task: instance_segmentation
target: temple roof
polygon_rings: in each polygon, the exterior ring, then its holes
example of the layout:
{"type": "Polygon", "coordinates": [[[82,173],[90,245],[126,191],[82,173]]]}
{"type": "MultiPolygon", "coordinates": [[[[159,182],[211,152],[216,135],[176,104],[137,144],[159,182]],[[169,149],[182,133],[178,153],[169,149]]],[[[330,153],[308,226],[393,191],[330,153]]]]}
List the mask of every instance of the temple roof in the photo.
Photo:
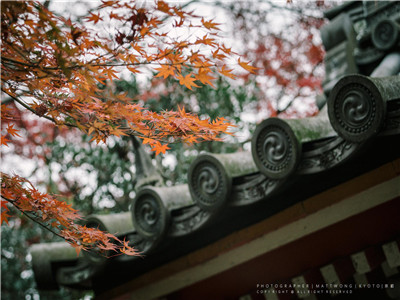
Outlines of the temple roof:
{"type": "MultiPolygon", "coordinates": [[[[96,293],[111,296],[114,289],[122,293],[129,289],[164,280],[168,275],[181,274],[177,281],[186,281],[191,284],[221,272],[315,232],[400,197],[400,189],[396,188],[400,182],[400,65],[399,40],[393,47],[383,47],[377,42],[378,36],[366,46],[359,44],[353,28],[344,28],[362,18],[376,31],[379,24],[388,20],[378,16],[385,10],[393,10],[395,2],[373,9],[364,4],[361,14],[359,1],[327,13],[331,21],[322,30],[322,37],[327,52],[325,60],[327,73],[324,83],[324,93],[319,99],[322,108],[317,116],[300,119],[268,118],[258,125],[252,138],[251,151],[226,154],[202,153],[191,163],[188,175],[188,184],[173,186],[156,186],[152,177],[143,184],[132,203],[130,212],[101,216],[88,216],[88,225],[106,230],[130,241],[145,257],[118,256],[108,259],[92,253],[76,256],[75,250],[65,243],[39,244],[31,248],[35,276],[39,289],[51,289],[61,286],[83,289],[94,289],[96,293]],[[229,258],[225,256],[225,268],[211,262],[226,253],[240,257],[240,245],[250,245],[269,234],[275,234],[269,240],[254,245],[255,256],[250,258],[251,248],[246,248],[246,258],[233,260],[229,266],[229,258]],[[185,278],[184,271],[209,262],[209,273],[203,276],[195,269],[196,279],[185,278]],[[364,203],[360,197],[364,192],[389,194],[364,203]],[[367,59],[356,53],[372,53],[370,47],[376,51],[367,59]],[[296,230],[296,226],[308,226],[311,231],[296,230]],[[326,215],[321,220],[312,219],[323,211],[326,215]],[[329,219],[339,211],[343,213],[336,219],[329,219]],[[270,250],[262,248],[272,244],[270,250]]],[[[398,20],[398,9],[393,19],[398,20]]],[[[166,293],[174,292],[167,288],[166,293]]]]}

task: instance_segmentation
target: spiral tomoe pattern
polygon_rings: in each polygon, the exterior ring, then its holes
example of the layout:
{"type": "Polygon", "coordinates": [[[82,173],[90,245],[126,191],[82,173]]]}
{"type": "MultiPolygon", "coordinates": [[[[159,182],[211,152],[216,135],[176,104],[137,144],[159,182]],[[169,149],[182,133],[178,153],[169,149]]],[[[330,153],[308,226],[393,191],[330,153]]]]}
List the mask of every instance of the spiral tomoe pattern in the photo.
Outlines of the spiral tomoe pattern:
{"type": "Polygon", "coordinates": [[[256,162],[258,162],[260,170],[267,176],[273,178],[282,178],[291,173],[295,167],[296,159],[294,152],[293,140],[285,130],[280,126],[269,124],[261,128],[261,129],[256,136],[256,140],[254,145],[256,156],[256,162]]]}
{"type": "Polygon", "coordinates": [[[387,50],[393,47],[398,41],[399,36],[399,32],[398,25],[392,20],[388,19],[384,19],[379,22],[375,27],[372,33],[372,39],[374,46],[380,50],[387,50]]]}
{"type": "Polygon", "coordinates": [[[140,231],[145,233],[147,235],[152,235],[150,236],[161,234],[163,224],[161,208],[159,203],[153,196],[149,194],[145,194],[138,198],[134,206],[134,214],[136,226],[140,227],[140,231]]]}
{"type": "Polygon", "coordinates": [[[338,123],[340,124],[341,128],[351,134],[359,134],[368,132],[374,121],[376,114],[376,100],[370,90],[364,85],[357,83],[352,83],[342,88],[338,94],[334,106],[335,116],[338,123]]]}
{"type": "Polygon", "coordinates": [[[191,190],[194,195],[194,199],[199,206],[204,209],[210,210],[214,209],[218,207],[226,200],[228,191],[228,184],[226,179],[221,168],[211,161],[203,160],[196,164],[191,172],[190,183],[191,190]]]}

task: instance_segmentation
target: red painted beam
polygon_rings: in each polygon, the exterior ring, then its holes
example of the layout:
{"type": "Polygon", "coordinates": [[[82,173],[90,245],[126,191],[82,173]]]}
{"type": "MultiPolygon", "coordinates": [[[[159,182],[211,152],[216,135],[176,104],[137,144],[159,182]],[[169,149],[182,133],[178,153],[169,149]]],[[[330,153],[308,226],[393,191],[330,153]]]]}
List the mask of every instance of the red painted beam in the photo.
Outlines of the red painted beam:
{"type": "Polygon", "coordinates": [[[252,292],[257,288],[257,284],[272,284],[284,282],[300,274],[310,272],[314,269],[319,268],[340,258],[346,258],[356,252],[366,249],[371,246],[384,243],[400,236],[400,198],[397,198],[369,210],[316,232],[263,255],[185,288],[166,297],[167,300],[190,299],[236,299],[241,295],[252,292]]]}

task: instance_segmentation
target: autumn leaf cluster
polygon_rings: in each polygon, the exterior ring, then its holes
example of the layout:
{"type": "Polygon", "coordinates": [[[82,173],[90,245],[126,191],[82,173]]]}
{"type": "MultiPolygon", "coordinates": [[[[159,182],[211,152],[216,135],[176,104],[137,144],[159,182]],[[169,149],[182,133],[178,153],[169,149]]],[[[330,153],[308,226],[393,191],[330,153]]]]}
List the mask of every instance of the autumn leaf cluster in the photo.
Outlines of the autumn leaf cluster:
{"type": "MultiPolygon", "coordinates": [[[[232,67],[228,67],[228,61],[236,61],[237,65],[251,72],[255,71],[249,64],[238,59],[237,54],[220,42],[218,24],[163,1],[147,2],[139,7],[134,1],[103,1],[99,7],[91,10],[88,16],[79,22],[73,22],[52,12],[41,3],[33,1],[1,1],[1,95],[36,115],[52,122],[61,129],[76,127],[97,142],[106,142],[109,136],[136,135],[157,154],[166,152],[169,143],[178,141],[190,144],[205,140],[219,140],[221,134],[230,134],[229,130],[232,125],[223,118],[213,120],[203,119],[182,109],[175,111],[152,112],[136,99],[130,99],[126,93],[119,93],[108,87],[125,72],[136,74],[149,69],[156,73],[155,77],[172,78],[190,90],[206,85],[213,85],[214,75],[219,74],[235,79],[232,67]]],[[[1,173],[2,221],[7,223],[10,210],[6,203],[15,207],[28,217],[70,242],[78,250],[98,249],[102,251],[115,250],[130,255],[138,254],[126,241],[119,241],[115,236],[77,224],[80,215],[70,206],[50,195],[40,192],[26,179],[19,176],[1,173]]],[[[19,119],[8,105],[1,105],[1,121],[6,126],[1,133],[1,146],[6,146],[20,135],[15,125],[19,119]]]]}
{"type": "Polygon", "coordinates": [[[137,251],[128,245],[127,241],[121,241],[113,235],[94,228],[89,228],[76,222],[81,219],[79,213],[68,204],[63,201],[58,200],[54,197],[45,193],[39,191],[26,179],[15,175],[11,177],[7,174],[1,173],[1,197],[5,200],[1,200],[2,213],[1,214],[2,220],[8,222],[8,210],[7,203],[10,203],[29,218],[41,224],[56,235],[60,236],[76,248],[78,255],[81,250],[88,250],[93,248],[106,255],[107,251],[115,251],[119,250],[122,253],[130,255],[140,255],[137,251]]]}
{"type": "MultiPolygon", "coordinates": [[[[157,72],[157,77],[174,78],[189,89],[204,84],[212,85],[213,74],[219,73],[233,78],[232,70],[226,66],[225,59],[235,55],[232,50],[218,41],[218,24],[158,0],[152,8],[137,8],[133,2],[104,1],[97,10],[92,11],[83,24],[78,24],[53,14],[39,3],[33,2],[2,2],[2,91],[17,102],[37,115],[50,119],[57,124],[77,127],[97,141],[105,141],[108,136],[131,134],[147,139],[154,150],[163,152],[159,143],[167,143],[173,141],[190,141],[190,135],[196,135],[199,139],[210,140],[216,139],[220,133],[228,133],[229,122],[213,124],[187,113],[183,114],[167,111],[157,114],[149,112],[141,104],[130,99],[123,93],[104,92],[100,87],[106,83],[118,78],[123,70],[138,74],[145,68],[151,68],[157,72]],[[183,28],[205,33],[202,37],[189,38],[170,34],[171,29],[177,31],[183,28]],[[90,30],[89,24],[98,28],[107,28],[111,23],[114,30],[90,30]]],[[[250,71],[248,64],[239,60],[237,64],[250,71]]]]}

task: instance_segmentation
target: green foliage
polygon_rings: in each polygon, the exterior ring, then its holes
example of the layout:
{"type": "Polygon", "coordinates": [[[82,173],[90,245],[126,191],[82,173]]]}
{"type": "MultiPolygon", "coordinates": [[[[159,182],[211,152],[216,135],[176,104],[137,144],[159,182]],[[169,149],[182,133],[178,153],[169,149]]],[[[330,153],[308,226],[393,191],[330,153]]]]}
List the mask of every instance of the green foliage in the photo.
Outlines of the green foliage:
{"type": "Polygon", "coordinates": [[[26,295],[31,295],[36,292],[30,288],[34,285],[33,273],[30,269],[30,263],[27,254],[24,250],[28,248],[30,242],[40,240],[37,235],[41,234],[40,229],[36,228],[32,223],[25,223],[22,219],[10,222],[10,226],[2,226],[1,231],[1,237],[2,241],[1,246],[1,255],[2,299],[25,299],[26,295]]]}
{"type": "Polygon", "coordinates": [[[67,202],[71,202],[84,214],[118,212],[128,210],[129,200],[129,196],[134,188],[134,175],[132,171],[133,160],[130,141],[128,138],[111,139],[106,145],[96,145],[96,143],[90,142],[90,137],[84,135],[80,135],[80,142],[70,143],[63,140],[56,140],[49,144],[49,147],[52,151],[48,158],[48,164],[58,164],[60,169],[58,173],[61,181],[56,185],[67,187],[65,193],[67,202]],[[79,174],[77,176],[68,176],[73,173],[79,174]],[[86,178],[90,178],[89,182],[86,178]]]}

